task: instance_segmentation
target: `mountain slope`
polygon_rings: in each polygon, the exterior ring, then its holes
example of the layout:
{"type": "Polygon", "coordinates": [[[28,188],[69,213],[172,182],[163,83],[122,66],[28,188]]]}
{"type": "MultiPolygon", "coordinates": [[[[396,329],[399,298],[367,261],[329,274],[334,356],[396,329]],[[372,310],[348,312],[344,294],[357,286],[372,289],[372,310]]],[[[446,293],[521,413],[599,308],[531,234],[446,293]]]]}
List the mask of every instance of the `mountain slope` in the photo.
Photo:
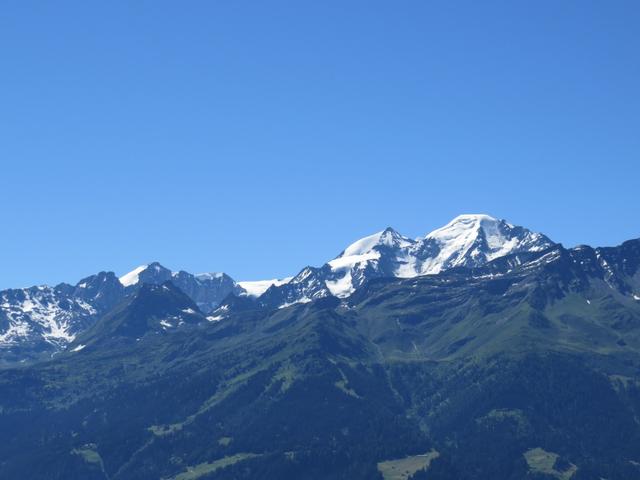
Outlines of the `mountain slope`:
{"type": "Polygon", "coordinates": [[[140,341],[143,336],[150,334],[160,334],[168,331],[201,324],[207,321],[205,316],[201,313],[193,300],[180,290],[172,282],[168,281],[160,285],[150,284],[143,284],[140,289],[117,306],[86,331],[78,335],[77,339],[69,345],[69,351],[78,351],[87,348],[91,349],[98,344],[110,343],[122,341],[140,341]]]}
{"type": "Polygon", "coordinates": [[[102,272],[82,279],[75,285],[61,284],[54,287],[44,286],[0,291],[0,364],[41,360],[52,356],[67,348],[76,338],[124,300],[136,294],[145,285],[161,285],[168,281],[188,295],[197,305],[196,309],[208,312],[212,310],[229,294],[239,295],[245,292],[232,278],[223,273],[211,273],[195,275],[182,271],[174,272],[155,262],[137,268],[119,278],[112,272],[102,272]]]}
{"type": "Polygon", "coordinates": [[[0,291],[0,363],[6,362],[27,361],[49,356],[66,347],[80,333],[91,325],[117,303],[124,296],[124,289],[113,273],[102,272],[81,280],[75,287],[67,284],[61,284],[55,287],[44,286],[0,291]]]}

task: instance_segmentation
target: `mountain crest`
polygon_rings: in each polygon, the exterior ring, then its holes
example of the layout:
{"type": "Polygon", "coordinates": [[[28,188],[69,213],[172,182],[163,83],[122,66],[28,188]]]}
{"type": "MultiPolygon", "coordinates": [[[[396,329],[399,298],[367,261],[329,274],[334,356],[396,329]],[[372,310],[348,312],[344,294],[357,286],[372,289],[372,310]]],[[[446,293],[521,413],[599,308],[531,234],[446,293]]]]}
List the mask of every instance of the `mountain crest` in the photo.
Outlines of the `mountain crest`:
{"type": "Polygon", "coordinates": [[[339,297],[345,297],[371,279],[382,277],[410,278],[422,275],[435,274],[447,269],[460,266],[477,267],[500,257],[514,253],[541,251],[555,244],[546,237],[485,214],[465,214],[457,217],[444,226],[416,240],[406,237],[389,227],[384,230],[358,240],[350,245],[339,255],[320,268],[306,268],[285,285],[275,287],[269,294],[269,298],[278,298],[277,292],[281,290],[282,304],[296,303],[294,292],[298,292],[300,302],[330,294],[339,297]]]}

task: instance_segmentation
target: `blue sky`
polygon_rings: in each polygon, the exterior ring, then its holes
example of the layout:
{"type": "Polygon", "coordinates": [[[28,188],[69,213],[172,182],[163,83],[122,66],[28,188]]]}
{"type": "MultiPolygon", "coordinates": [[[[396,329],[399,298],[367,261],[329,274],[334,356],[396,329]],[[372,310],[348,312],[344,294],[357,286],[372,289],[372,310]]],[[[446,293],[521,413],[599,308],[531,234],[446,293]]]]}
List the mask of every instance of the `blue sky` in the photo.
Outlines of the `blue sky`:
{"type": "Polygon", "coordinates": [[[156,259],[170,268],[194,271],[226,271],[238,280],[284,276],[337,255],[350,241],[390,226],[409,236],[423,235],[461,213],[488,213],[537,230],[566,245],[612,245],[640,235],[638,194],[640,185],[640,3],[635,1],[441,2],[407,1],[241,1],[37,2],[9,0],[0,7],[0,288],[75,280],[100,270],[124,271],[156,259]]]}

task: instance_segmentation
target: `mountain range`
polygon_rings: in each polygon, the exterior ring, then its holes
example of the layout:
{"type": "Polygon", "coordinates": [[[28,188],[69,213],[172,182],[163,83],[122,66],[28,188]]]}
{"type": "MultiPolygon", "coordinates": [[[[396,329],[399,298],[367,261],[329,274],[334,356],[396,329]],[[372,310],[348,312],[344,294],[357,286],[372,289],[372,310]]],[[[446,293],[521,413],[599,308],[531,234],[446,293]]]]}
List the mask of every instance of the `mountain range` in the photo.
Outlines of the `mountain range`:
{"type": "Polygon", "coordinates": [[[259,297],[261,302],[274,307],[287,306],[333,295],[342,298],[348,296],[371,279],[383,277],[407,278],[436,273],[458,266],[479,266],[501,256],[524,251],[541,251],[555,244],[545,236],[485,215],[461,215],[443,227],[415,240],[403,236],[391,228],[359,240],[350,245],[334,259],[319,267],[305,267],[295,276],[281,280],[237,282],[224,273],[193,274],[183,271],[174,272],[155,262],[140,266],[119,278],[112,272],[102,272],[80,280],[76,285],[60,284],[54,287],[44,286],[0,291],[0,361],[25,361],[50,356],[65,349],[76,336],[144,284],[159,284],[169,281],[189,296],[204,313],[211,313],[229,295],[259,297]]]}
{"type": "Polygon", "coordinates": [[[294,277],[278,281],[236,282],[224,274],[190,275],[151,263],[119,278],[103,271],[76,284],[1,291],[4,366],[0,370],[0,478],[119,480],[126,479],[366,479],[389,480],[502,479],[619,480],[640,478],[640,238],[615,247],[593,248],[585,245],[568,249],[540,234],[485,215],[464,215],[422,238],[409,239],[390,229],[359,240],[321,267],[305,267],[294,277]]]}

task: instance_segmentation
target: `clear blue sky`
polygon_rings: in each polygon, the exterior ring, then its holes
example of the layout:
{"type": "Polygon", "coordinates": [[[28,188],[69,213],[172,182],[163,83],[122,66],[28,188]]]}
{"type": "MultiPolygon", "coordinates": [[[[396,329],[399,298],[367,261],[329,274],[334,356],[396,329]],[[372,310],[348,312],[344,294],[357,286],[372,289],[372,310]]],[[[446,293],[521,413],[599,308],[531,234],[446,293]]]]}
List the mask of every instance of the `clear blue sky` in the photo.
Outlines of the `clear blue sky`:
{"type": "Polygon", "coordinates": [[[0,288],[70,281],[103,269],[123,273],[139,264],[157,260],[169,267],[194,271],[226,271],[238,280],[289,275],[308,264],[322,264],[355,239],[390,226],[411,237],[425,234],[458,214],[485,212],[540,231],[565,244],[612,245],[640,235],[640,2],[634,1],[529,1],[525,2],[375,1],[74,1],[44,2],[8,0],[0,8],[0,288]]]}

